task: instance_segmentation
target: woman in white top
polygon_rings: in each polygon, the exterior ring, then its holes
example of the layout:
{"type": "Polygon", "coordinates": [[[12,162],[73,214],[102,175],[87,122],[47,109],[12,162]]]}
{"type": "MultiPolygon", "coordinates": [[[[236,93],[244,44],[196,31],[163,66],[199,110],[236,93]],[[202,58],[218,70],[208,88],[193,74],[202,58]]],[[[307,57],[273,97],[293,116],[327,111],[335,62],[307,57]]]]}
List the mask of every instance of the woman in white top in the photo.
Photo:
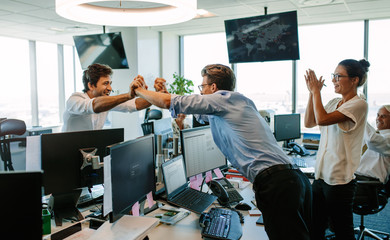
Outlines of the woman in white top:
{"type": "Polygon", "coordinates": [[[305,80],[310,94],[305,116],[305,126],[310,128],[319,125],[321,133],[320,145],[317,155],[315,171],[315,179],[312,185],[313,191],[313,222],[311,238],[318,240],[325,239],[325,231],[330,220],[337,239],[349,240],[354,239],[352,206],[356,185],[353,174],[359,165],[368,107],[367,103],[357,95],[357,88],[363,85],[366,81],[369,62],[363,59],[359,61],[347,59],[340,62],[332,75],[335,92],[341,95],[341,98],[336,98],[332,100],[324,107],[321,100],[321,91],[324,81],[322,75],[318,80],[313,70],[306,70],[305,80]]]}

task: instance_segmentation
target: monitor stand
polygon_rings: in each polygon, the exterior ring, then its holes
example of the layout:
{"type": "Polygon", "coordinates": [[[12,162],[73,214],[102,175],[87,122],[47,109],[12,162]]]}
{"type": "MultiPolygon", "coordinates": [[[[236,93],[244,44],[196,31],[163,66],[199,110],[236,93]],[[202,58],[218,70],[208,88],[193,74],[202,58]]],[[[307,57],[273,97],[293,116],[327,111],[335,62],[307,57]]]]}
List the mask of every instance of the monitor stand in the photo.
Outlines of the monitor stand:
{"type": "Polygon", "coordinates": [[[79,221],[83,220],[84,218],[76,206],[82,190],[80,189],[76,189],[71,192],[67,193],[53,194],[50,197],[48,205],[49,211],[54,215],[56,226],[62,226],[62,221],[63,219],[72,218],[76,219],[79,221]]]}

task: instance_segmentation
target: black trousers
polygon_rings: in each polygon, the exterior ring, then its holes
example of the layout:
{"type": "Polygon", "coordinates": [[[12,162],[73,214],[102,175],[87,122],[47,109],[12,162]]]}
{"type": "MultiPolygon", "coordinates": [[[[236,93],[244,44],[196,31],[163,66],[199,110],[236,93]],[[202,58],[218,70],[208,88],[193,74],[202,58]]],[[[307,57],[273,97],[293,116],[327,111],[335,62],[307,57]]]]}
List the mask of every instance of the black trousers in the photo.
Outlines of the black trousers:
{"type": "Polygon", "coordinates": [[[270,240],[310,240],[309,234],[311,219],[311,203],[312,197],[311,186],[308,178],[298,169],[285,169],[262,175],[262,171],[256,178],[253,187],[255,194],[257,206],[263,215],[265,230],[270,240]]]}
{"type": "Polygon", "coordinates": [[[339,185],[329,185],[321,179],[314,181],[312,185],[313,193],[313,223],[311,235],[311,240],[321,240],[325,239],[325,232],[329,222],[330,223],[335,234],[336,239],[345,240],[350,240],[355,239],[354,233],[353,216],[353,203],[356,187],[356,181],[353,180],[347,184],[339,185]]]}

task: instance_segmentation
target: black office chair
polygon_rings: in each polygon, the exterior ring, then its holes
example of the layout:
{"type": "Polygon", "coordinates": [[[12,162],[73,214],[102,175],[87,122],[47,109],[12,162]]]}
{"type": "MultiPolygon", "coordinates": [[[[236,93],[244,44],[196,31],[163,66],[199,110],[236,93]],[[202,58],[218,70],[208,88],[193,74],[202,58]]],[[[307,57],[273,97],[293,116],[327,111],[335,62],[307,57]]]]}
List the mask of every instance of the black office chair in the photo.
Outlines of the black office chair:
{"type": "Polygon", "coordinates": [[[154,127],[153,122],[149,122],[149,120],[158,120],[162,118],[162,113],[160,110],[147,108],[145,114],[144,121],[141,125],[143,132],[144,136],[149,134],[154,133],[154,127]]]}
{"type": "Polygon", "coordinates": [[[15,119],[4,119],[0,121],[0,156],[4,163],[4,169],[5,171],[10,170],[8,171],[14,170],[12,163],[11,156],[10,146],[10,142],[17,141],[22,141],[26,139],[24,138],[13,138],[9,135],[23,135],[26,131],[26,126],[24,121],[15,119]]]}
{"type": "Polygon", "coordinates": [[[361,216],[360,227],[355,228],[355,232],[359,234],[357,240],[364,239],[364,236],[368,236],[372,238],[380,240],[385,239],[389,240],[390,234],[380,231],[369,229],[364,226],[364,216],[377,213],[384,209],[388,201],[389,194],[384,191],[385,185],[378,181],[363,181],[357,180],[357,190],[355,194],[355,198],[353,206],[353,212],[361,216]],[[377,236],[381,235],[382,237],[377,236]]]}

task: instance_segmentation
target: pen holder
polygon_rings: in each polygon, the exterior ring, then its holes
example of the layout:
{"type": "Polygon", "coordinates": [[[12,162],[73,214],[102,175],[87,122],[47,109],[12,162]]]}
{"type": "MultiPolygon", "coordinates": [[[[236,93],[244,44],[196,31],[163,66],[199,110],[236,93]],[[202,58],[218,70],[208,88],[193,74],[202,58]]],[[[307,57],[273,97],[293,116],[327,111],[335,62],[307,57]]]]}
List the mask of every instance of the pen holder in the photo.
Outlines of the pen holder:
{"type": "Polygon", "coordinates": [[[42,222],[43,226],[42,231],[43,229],[42,233],[43,235],[50,234],[51,232],[51,215],[48,209],[43,209],[42,212],[42,222]]]}

